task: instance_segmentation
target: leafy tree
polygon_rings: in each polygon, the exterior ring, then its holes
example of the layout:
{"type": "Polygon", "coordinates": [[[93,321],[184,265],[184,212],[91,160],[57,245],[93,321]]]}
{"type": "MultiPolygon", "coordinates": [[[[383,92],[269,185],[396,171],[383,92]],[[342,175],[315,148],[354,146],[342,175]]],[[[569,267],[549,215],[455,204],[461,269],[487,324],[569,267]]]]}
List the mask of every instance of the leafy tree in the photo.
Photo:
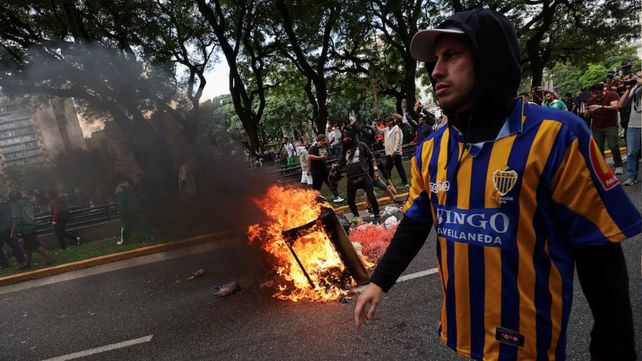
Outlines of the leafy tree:
{"type": "Polygon", "coordinates": [[[450,0],[445,2],[454,11],[484,7],[488,7],[505,14],[515,25],[523,49],[523,70],[531,76],[533,86],[541,85],[545,68],[551,68],[558,60],[580,65],[595,62],[608,50],[624,43],[639,34],[639,15],[641,7],[639,1],[627,0],[620,1],[608,0],[585,1],[581,0],[450,0]]]}
{"type": "Polygon", "coordinates": [[[213,31],[222,52],[229,67],[229,84],[234,108],[247,137],[247,147],[252,156],[256,156],[262,152],[263,145],[260,140],[259,129],[262,116],[266,106],[266,90],[273,86],[267,83],[268,62],[274,53],[275,45],[265,34],[265,30],[269,23],[270,4],[266,1],[253,0],[245,1],[235,1],[215,0],[208,2],[204,0],[196,0],[200,12],[213,31]]]}

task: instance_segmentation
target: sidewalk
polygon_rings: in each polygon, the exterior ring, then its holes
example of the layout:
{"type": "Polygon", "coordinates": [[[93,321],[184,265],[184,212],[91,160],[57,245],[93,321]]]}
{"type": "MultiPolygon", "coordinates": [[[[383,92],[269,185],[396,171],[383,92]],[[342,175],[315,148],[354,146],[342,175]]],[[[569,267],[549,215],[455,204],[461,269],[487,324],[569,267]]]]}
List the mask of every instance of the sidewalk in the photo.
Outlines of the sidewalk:
{"type": "Polygon", "coordinates": [[[125,251],[68,263],[61,264],[26,272],[0,277],[0,287],[24,281],[47,277],[63,273],[92,267],[114,262],[171,250],[205,243],[209,241],[218,240],[228,234],[227,232],[217,232],[188,238],[176,241],[166,242],[125,251]]]}

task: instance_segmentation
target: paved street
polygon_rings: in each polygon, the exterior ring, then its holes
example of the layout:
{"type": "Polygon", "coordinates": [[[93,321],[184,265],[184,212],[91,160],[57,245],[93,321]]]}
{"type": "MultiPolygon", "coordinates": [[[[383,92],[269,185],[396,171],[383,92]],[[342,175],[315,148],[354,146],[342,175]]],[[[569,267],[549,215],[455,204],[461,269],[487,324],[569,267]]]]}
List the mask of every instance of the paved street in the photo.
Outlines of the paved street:
{"type": "MultiPolygon", "coordinates": [[[[271,298],[268,290],[258,287],[265,279],[256,259],[248,255],[245,246],[228,247],[82,277],[84,271],[65,277],[74,279],[31,287],[29,283],[0,288],[0,360],[43,360],[111,345],[112,350],[87,356],[83,360],[455,360],[461,359],[439,343],[435,331],[437,324],[441,299],[438,275],[433,274],[399,283],[387,296],[381,306],[375,323],[359,331],[355,330],[352,318],[354,303],[292,304],[271,298]],[[208,288],[213,284],[220,284],[239,279],[243,288],[240,292],[224,298],[215,298],[208,288]],[[186,281],[186,276],[202,267],[207,275],[192,281],[186,281]]],[[[568,355],[570,360],[588,360],[589,330],[592,322],[589,309],[576,281],[576,290],[568,337],[568,355]]],[[[641,240],[639,236],[624,243],[629,269],[639,352],[642,356],[642,293],[640,271],[641,240]]],[[[435,268],[433,235],[405,274],[410,274],[435,268]]],[[[626,189],[640,207],[640,189],[626,189]]]]}

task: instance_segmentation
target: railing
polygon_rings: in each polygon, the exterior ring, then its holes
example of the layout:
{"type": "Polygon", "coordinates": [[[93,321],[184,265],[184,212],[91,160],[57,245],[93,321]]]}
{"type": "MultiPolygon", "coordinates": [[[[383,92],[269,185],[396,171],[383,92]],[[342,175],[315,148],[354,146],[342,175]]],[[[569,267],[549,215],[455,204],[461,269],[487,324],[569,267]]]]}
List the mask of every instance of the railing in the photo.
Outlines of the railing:
{"type": "MultiPolygon", "coordinates": [[[[276,174],[278,177],[287,182],[296,182],[300,181],[301,175],[301,167],[299,163],[289,167],[285,166],[275,167],[269,172],[276,174]]],[[[402,146],[402,159],[410,159],[414,154],[416,148],[416,144],[409,143],[402,146]]],[[[326,164],[330,165],[338,161],[338,157],[336,157],[326,159],[326,164]]],[[[377,155],[383,155],[384,150],[378,150],[372,152],[377,155]]]]}
{"type": "MultiPolygon", "coordinates": [[[[110,202],[102,205],[89,207],[79,207],[70,209],[70,217],[67,223],[68,228],[78,227],[95,224],[119,218],[116,203],[110,202]]],[[[38,233],[45,233],[52,230],[51,221],[51,213],[46,214],[40,214],[35,217],[38,233]]]]}

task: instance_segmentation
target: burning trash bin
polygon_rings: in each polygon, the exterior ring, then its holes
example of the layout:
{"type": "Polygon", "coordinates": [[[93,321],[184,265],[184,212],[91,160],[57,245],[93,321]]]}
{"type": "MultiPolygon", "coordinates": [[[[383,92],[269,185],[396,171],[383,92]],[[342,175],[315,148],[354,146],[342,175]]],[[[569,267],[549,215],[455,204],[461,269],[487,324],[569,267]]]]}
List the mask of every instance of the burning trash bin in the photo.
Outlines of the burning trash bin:
{"type": "Polygon", "coordinates": [[[276,292],[274,296],[280,299],[295,301],[326,301],[339,299],[347,295],[352,287],[369,283],[367,268],[374,265],[366,259],[361,258],[356,252],[336,214],[328,204],[317,199],[318,194],[312,190],[272,186],[263,198],[257,199],[256,203],[271,221],[251,226],[248,231],[250,243],[259,243],[262,249],[270,255],[274,266],[276,292]]]}

